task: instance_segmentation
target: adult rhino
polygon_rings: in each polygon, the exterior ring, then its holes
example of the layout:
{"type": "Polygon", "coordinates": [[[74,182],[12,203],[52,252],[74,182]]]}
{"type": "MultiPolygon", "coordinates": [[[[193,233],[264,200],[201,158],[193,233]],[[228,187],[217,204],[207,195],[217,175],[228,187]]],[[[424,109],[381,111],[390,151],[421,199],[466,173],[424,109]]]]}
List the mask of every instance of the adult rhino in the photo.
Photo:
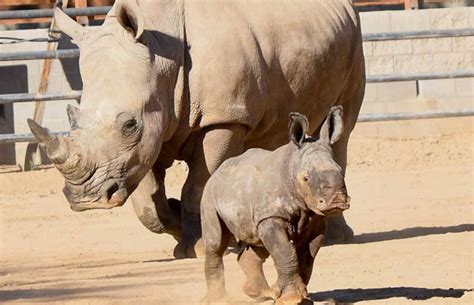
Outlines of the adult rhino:
{"type": "MultiPolygon", "coordinates": [[[[130,195],[139,219],[152,232],[173,234],[178,241],[174,253],[176,257],[195,257],[201,230],[199,216],[201,195],[206,181],[223,161],[250,148],[257,147],[272,150],[287,142],[287,117],[290,112],[301,112],[309,118],[308,133],[316,136],[330,108],[335,105],[343,105],[345,129],[340,139],[334,146],[335,159],[345,170],[348,139],[356,121],[364,94],[365,77],[360,24],[351,0],[258,1],[240,0],[228,1],[118,0],[102,25],[97,28],[84,28],[56,8],[55,15],[58,27],[80,46],[80,68],[84,86],[80,110],[70,106],[68,112],[73,130],[69,138],[56,137],[30,119],[30,128],[52,161],[65,178],[64,192],[73,211],[122,206],[130,195]],[[182,191],[181,201],[167,200],[164,187],[165,171],[176,160],[183,160],[189,165],[189,173],[182,191]]],[[[352,232],[341,215],[328,224],[332,240],[350,238],[352,232]]]]}

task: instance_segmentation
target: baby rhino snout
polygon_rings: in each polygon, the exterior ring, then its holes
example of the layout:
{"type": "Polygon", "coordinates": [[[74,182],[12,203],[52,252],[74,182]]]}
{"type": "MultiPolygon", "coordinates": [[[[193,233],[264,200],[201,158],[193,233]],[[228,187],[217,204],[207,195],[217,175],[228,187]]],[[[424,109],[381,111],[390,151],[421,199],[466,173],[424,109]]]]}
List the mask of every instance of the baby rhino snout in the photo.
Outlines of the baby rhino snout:
{"type": "Polygon", "coordinates": [[[341,173],[337,171],[329,171],[322,174],[321,195],[318,201],[318,209],[325,214],[329,214],[340,211],[348,209],[350,205],[350,198],[347,193],[347,190],[345,184],[344,179],[341,173]]]}

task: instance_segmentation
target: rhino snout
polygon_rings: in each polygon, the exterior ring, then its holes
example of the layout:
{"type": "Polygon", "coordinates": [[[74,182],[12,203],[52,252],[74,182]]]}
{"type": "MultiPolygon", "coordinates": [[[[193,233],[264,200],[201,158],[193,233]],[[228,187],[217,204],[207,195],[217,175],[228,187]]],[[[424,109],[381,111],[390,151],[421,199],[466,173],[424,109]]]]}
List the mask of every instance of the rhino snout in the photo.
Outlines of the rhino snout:
{"type": "Polygon", "coordinates": [[[350,206],[350,197],[344,189],[343,191],[339,191],[334,193],[330,196],[324,196],[318,199],[317,206],[317,210],[326,216],[332,214],[340,212],[349,208],[350,206]]]}
{"type": "Polygon", "coordinates": [[[63,190],[63,192],[70,204],[71,210],[78,212],[93,209],[109,209],[121,206],[125,203],[128,197],[128,193],[125,187],[121,187],[119,183],[116,180],[112,179],[105,182],[102,187],[100,193],[93,195],[82,194],[84,193],[80,190],[70,186],[66,186],[63,190]]]}

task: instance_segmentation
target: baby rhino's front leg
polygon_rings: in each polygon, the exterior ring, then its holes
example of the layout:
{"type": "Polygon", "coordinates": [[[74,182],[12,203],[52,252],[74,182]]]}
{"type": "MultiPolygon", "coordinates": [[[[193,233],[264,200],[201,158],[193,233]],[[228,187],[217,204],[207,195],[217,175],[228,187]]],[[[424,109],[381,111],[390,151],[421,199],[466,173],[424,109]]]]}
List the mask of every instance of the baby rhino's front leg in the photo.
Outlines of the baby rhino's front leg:
{"type": "Polygon", "coordinates": [[[308,293],[305,285],[299,273],[298,260],[297,254],[294,246],[289,240],[284,219],[274,217],[263,220],[258,226],[258,234],[264,245],[269,252],[274,261],[278,276],[278,284],[281,291],[281,295],[276,302],[277,305],[286,305],[311,304],[313,303],[307,299],[308,293]]]}

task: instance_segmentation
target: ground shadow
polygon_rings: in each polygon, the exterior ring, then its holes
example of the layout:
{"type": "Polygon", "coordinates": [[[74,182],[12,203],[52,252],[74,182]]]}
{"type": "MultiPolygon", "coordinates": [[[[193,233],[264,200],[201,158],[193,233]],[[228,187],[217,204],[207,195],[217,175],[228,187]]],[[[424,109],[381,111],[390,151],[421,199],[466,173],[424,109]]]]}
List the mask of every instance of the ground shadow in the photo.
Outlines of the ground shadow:
{"type": "Polygon", "coordinates": [[[418,227],[408,228],[400,230],[395,230],[382,232],[370,233],[366,233],[354,236],[353,240],[346,243],[350,244],[361,244],[377,242],[384,241],[404,239],[432,235],[438,235],[450,233],[470,232],[474,231],[474,224],[461,224],[461,225],[442,227],[418,227]]]}
{"type": "MultiPolygon", "coordinates": [[[[94,287],[61,287],[65,283],[59,283],[55,286],[46,288],[32,288],[5,290],[0,290],[0,304],[6,301],[21,300],[29,300],[32,302],[44,303],[49,302],[59,302],[65,300],[70,300],[92,298],[99,300],[102,298],[106,298],[113,294],[114,291],[119,291],[135,289],[139,287],[149,286],[151,290],[153,286],[165,287],[176,285],[176,283],[168,278],[156,279],[143,281],[138,279],[144,275],[156,274],[155,270],[139,273],[137,274],[124,274],[116,277],[136,277],[137,279],[134,283],[113,285],[102,280],[106,277],[84,278],[82,283],[92,280],[97,280],[90,283],[94,287]]],[[[202,277],[184,276],[177,279],[180,283],[194,283],[202,281],[202,277]]]]}
{"type": "Polygon", "coordinates": [[[434,289],[413,287],[388,287],[386,288],[349,289],[343,289],[313,293],[309,294],[311,299],[318,302],[329,301],[339,303],[354,303],[362,301],[381,300],[398,297],[403,297],[410,300],[427,300],[434,297],[453,298],[461,298],[464,294],[466,292],[472,291],[472,289],[455,289],[451,288],[447,289],[435,288],[434,289]]]}
{"type": "Polygon", "coordinates": [[[143,263],[156,263],[167,262],[171,262],[176,261],[176,258],[163,258],[159,259],[155,259],[149,260],[140,261],[143,263]]]}
{"type": "Polygon", "coordinates": [[[97,287],[75,288],[52,288],[30,289],[24,289],[6,290],[0,291],[0,301],[6,301],[26,299],[34,299],[55,298],[56,300],[67,299],[71,299],[77,297],[89,295],[93,295],[97,293],[103,292],[104,290],[111,291],[119,290],[123,289],[128,288],[135,285],[117,285],[110,287],[97,287]]]}

